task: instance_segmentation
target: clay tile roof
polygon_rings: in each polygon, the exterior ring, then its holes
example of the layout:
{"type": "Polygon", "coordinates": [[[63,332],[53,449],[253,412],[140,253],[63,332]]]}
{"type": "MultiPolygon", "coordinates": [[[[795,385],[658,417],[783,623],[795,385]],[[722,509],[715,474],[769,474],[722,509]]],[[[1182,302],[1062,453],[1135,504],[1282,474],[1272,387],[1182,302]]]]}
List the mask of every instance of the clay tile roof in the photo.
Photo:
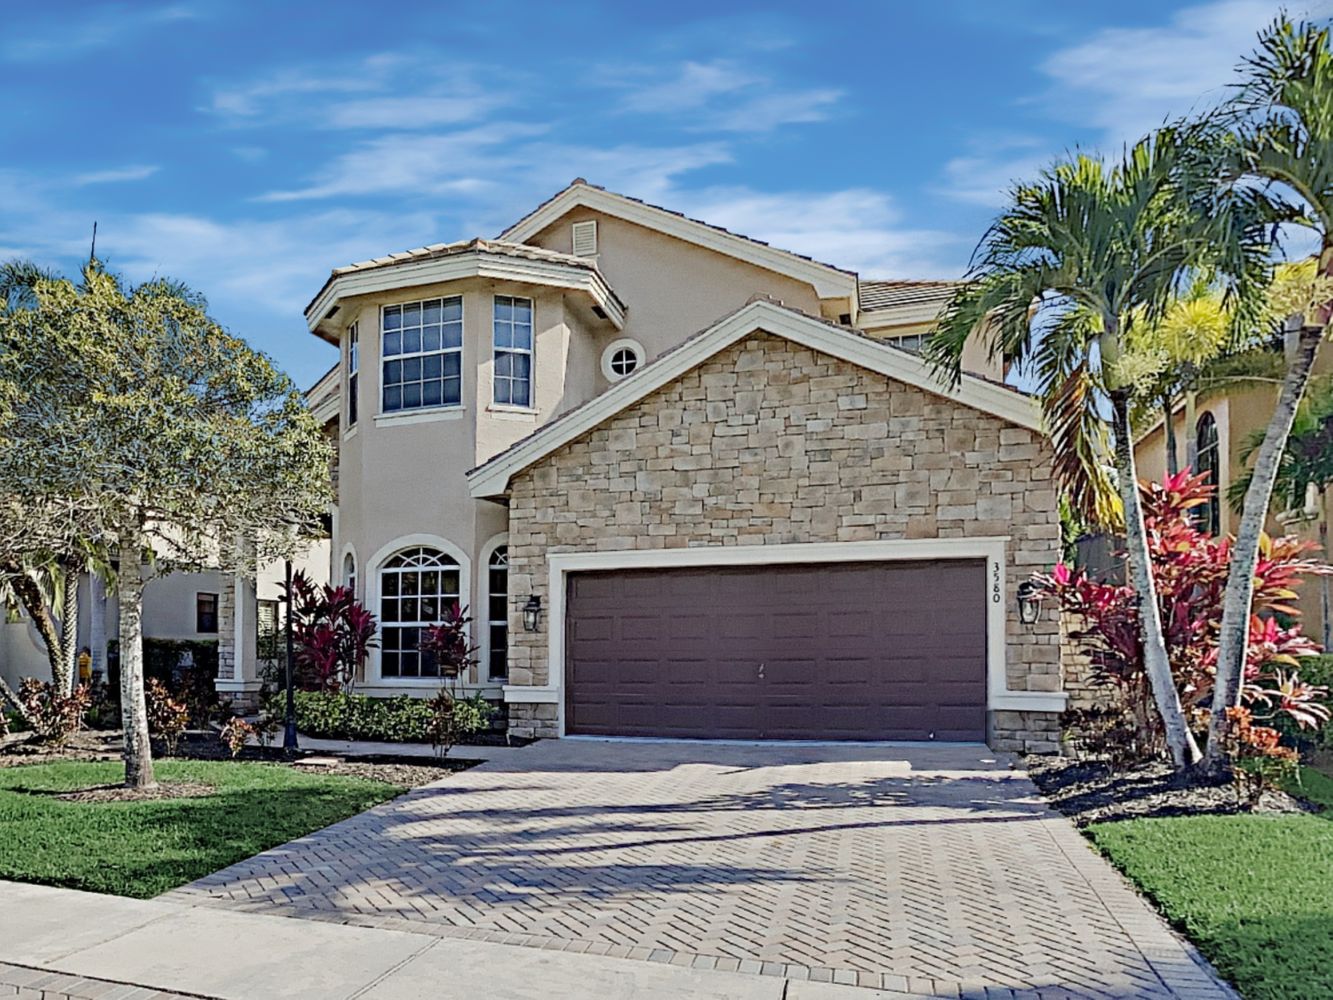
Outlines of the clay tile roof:
{"type": "Polygon", "coordinates": [[[865,279],[860,282],[860,308],[864,311],[928,303],[942,303],[948,300],[960,283],[956,281],[932,280],[887,280],[865,279]]]}
{"type": "MultiPolygon", "coordinates": [[[[523,244],[497,240],[475,238],[469,240],[436,244],[391,254],[334,268],[321,289],[306,307],[307,313],[332,282],[344,275],[475,252],[482,252],[570,266],[601,274],[594,260],[523,244]]],[[[623,308],[624,303],[612,288],[609,292],[623,308]]]]}
{"type": "Polygon", "coordinates": [[[474,251],[479,251],[535,260],[549,261],[596,271],[596,263],[590,259],[557,252],[524,244],[477,238],[469,240],[437,244],[391,254],[337,268],[332,271],[334,276],[418,261],[441,258],[474,251]]]}

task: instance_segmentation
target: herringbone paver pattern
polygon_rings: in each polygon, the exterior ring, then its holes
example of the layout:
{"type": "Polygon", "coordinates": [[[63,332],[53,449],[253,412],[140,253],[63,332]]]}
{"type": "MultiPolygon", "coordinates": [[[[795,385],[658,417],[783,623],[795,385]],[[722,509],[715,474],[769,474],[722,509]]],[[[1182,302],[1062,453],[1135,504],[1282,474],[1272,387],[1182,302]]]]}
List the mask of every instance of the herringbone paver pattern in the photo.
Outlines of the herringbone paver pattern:
{"type": "Polygon", "coordinates": [[[195,1000],[191,995],[160,991],[152,988],[50,972],[0,963],[0,1000],[195,1000]]]}
{"type": "Polygon", "coordinates": [[[552,948],[948,996],[1227,997],[1197,958],[1059,816],[1048,810],[1024,774],[968,748],[772,747],[560,741],[537,743],[170,893],[172,899],[552,948]]]}

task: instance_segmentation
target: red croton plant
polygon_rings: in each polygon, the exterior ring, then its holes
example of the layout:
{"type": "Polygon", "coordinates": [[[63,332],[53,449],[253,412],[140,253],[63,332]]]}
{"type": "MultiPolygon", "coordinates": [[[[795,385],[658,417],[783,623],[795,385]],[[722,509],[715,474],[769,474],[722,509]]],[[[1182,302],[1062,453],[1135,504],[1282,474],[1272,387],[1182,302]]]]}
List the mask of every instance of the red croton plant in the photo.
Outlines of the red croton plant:
{"type": "Polygon", "coordinates": [[[293,578],[290,596],[298,683],[303,689],[333,691],[351,687],[364,666],[369,651],[374,645],[378,623],[376,617],[357,600],[353,591],[343,586],[315,586],[304,573],[298,572],[293,578]]]}
{"type": "MultiPolygon", "coordinates": [[[[1167,649],[1179,693],[1194,729],[1206,731],[1207,709],[1215,672],[1224,592],[1233,539],[1213,537],[1199,530],[1193,511],[1209,502],[1213,492],[1206,476],[1185,471],[1142,486],[1142,500],[1167,649]]],[[[1300,659],[1320,652],[1316,643],[1302,633],[1293,599],[1303,576],[1333,571],[1309,555],[1316,547],[1292,537],[1262,538],[1255,580],[1252,623],[1243,693],[1233,729],[1244,742],[1241,752],[1282,755],[1276,730],[1259,724],[1285,714],[1301,727],[1317,727],[1329,719],[1328,690],[1302,682],[1299,672],[1300,659]]],[[[1061,563],[1049,574],[1035,577],[1045,593],[1085,627],[1071,634],[1091,660],[1095,680],[1119,691],[1118,709],[1086,713],[1080,722],[1119,742],[1126,757],[1153,755],[1161,746],[1160,724],[1143,667],[1135,594],[1131,587],[1097,582],[1061,563]]]]}

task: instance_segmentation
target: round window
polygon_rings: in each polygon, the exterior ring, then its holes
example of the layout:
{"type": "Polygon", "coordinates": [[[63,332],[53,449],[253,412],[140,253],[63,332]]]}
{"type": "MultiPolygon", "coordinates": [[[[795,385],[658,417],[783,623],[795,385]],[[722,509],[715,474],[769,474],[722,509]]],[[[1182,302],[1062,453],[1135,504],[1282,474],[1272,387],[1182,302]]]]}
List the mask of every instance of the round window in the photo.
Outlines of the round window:
{"type": "Polygon", "coordinates": [[[619,340],[609,345],[604,352],[602,358],[602,370],[606,378],[611,381],[618,381],[637,371],[643,365],[644,350],[637,342],[630,340],[619,340]]]}

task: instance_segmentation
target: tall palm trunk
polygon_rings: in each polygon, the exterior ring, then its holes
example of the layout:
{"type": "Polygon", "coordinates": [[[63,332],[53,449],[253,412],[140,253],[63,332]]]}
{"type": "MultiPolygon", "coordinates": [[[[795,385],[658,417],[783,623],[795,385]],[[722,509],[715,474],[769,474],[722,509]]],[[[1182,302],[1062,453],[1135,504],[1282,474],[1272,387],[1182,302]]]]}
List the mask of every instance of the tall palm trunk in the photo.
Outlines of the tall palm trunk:
{"type": "Polygon", "coordinates": [[[79,602],[78,595],[80,567],[77,560],[61,560],[61,574],[63,578],[61,609],[60,654],[63,682],[59,687],[63,693],[71,693],[78,684],[77,667],[78,641],[78,622],[79,602]]]}
{"type": "Polygon", "coordinates": [[[1170,475],[1175,476],[1179,471],[1178,445],[1174,422],[1174,401],[1169,394],[1163,396],[1162,402],[1164,415],[1164,436],[1166,452],[1166,469],[1170,475]]]}
{"type": "Polygon", "coordinates": [[[142,634],[142,603],[144,582],[140,558],[144,547],[139,533],[129,533],[121,539],[118,583],[121,715],[124,738],[125,785],[131,788],[146,789],[156,786],[148,727],[143,665],[142,634]]]}
{"type": "Polygon", "coordinates": [[[1223,600],[1223,616],[1220,628],[1218,661],[1212,701],[1205,766],[1214,770],[1222,764],[1223,739],[1228,723],[1226,710],[1240,704],[1253,598],[1254,578],[1262,533],[1284,451],[1300,403],[1316,361],[1324,327],[1304,325],[1299,331],[1295,355],[1289,364],[1276,406],[1254,462],[1253,474],[1246,492],[1231,557],[1223,600]]]}
{"type": "Polygon", "coordinates": [[[1114,390],[1111,394],[1116,465],[1124,511],[1128,577],[1138,599],[1145,671],[1157,710],[1161,718],[1167,746],[1176,767],[1182,768],[1194,763],[1200,754],[1188,727],[1171,670],[1164,637],[1156,586],[1152,573],[1147,534],[1141,505],[1128,416],[1129,394],[1127,390],[1114,390]]]}
{"type": "MultiPolygon", "coordinates": [[[[1330,622],[1330,587],[1328,575],[1323,573],[1320,577],[1321,589],[1321,619],[1322,623],[1321,644],[1326,652],[1333,643],[1333,622],[1330,622]]],[[[1327,492],[1328,487],[1326,483],[1321,483],[1319,488],[1320,518],[1318,526],[1320,550],[1325,563],[1330,562],[1329,541],[1329,526],[1327,492]]]]}
{"type": "Polygon", "coordinates": [[[29,573],[19,566],[9,565],[2,570],[8,579],[8,583],[43,640],[52,676],[52,685],[62,692],[68,687],[68,678],[64,671],[60,635],[41,588],[29,573]]]}

